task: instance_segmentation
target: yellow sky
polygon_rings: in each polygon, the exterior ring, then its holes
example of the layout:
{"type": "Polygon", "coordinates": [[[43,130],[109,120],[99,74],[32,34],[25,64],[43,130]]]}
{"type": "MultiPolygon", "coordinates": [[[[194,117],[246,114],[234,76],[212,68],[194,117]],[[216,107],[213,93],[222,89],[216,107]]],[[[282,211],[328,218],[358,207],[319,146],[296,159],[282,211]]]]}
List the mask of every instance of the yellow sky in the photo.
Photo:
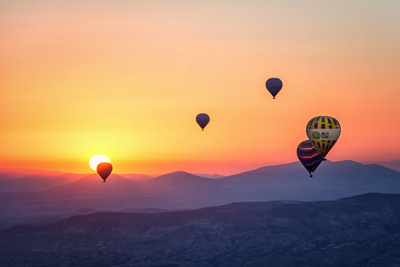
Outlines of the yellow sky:
{"type": "Polygon", "coordinates": [[[117,173],[160,173],[177,170],[227,174],[267,165],[295,161],[297,144],[306,139],[305,126],[310,118],[320,115],[329,115],[338,119],[342,127],[342,134],[337,144],[326,157],[331,160],[379,161],[400,159],[399,123],[400,79],[398,72],[400,64],[400,3],[396,1],[237,1],[71,1],[10,1],[0,2],[0,145],[0,167],[32,168],[76,172],[90,172],[88,161],[93,154],[106,154],[111,160],[117,173]],[[279,77],[283,82],[283,88],[274,101],[265,88],[265,80],[271,77],[279,77]],[[195,116],[201,112],[209,113],[211,121],[203,133],[195,122],[195,116]]]}

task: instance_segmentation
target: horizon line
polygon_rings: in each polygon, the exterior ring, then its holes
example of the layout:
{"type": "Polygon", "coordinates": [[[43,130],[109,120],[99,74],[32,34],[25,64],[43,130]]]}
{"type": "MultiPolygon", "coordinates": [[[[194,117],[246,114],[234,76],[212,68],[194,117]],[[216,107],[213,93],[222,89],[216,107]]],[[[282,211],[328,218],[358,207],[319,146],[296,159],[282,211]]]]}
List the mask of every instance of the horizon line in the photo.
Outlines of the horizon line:
{"type": "MultiPolygon", "coordinates": [[[[116,174],[121,176],[126,175],[143,175],[155,178],[155,177],[167,174],[178,172],[183,172],[199,176],[198,174],[210,175],[214,175],[229,176],[241,173],[257,170],[261,168],[268,167],[273,167],[291,164],[300,163],[299,161],[289,162],[285,163],[269,165],[263,165],[259,167],[243,171],[228,175],[223,175],[216,172],[207,172],[209,173],[201,172],[192,172],[181,170],[177,170],[164,173],[126,173],[127,172],[121,173],[111,173],[116,174]]],[[[25,169],[24,168],[20,168],[0,167],[0,172],[9,171],[37,172],[59,173],[64,174],[88,175],[96,174],[96,171],[90,172],[81,173],[65,171],[57,170],[53,170],[33,169],[29,168],[25,169]]],[[[328,160],[325,162],[334,162],[332,163],[339,162],[350,161],[358,163],[365,165],[372,164],[378,164],[378,162],[360,162],[355,160],[351,160],[344,160],[334,161],[328,160]]],[[[382,162],[393,162],[398,160],[392,161],[379,161],[382,162]]]]}

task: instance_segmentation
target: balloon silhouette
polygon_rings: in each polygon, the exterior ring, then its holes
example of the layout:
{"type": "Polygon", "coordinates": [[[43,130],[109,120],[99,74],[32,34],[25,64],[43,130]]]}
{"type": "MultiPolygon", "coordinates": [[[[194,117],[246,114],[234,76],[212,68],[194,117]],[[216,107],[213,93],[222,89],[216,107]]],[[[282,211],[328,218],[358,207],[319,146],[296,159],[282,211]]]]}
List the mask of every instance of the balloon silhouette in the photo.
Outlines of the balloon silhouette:
{"type": "Polygon", "coordinates": [[[209,123],[210,119],[208,115],[204,113],[199,113],[196,117],[196,121],[199,126],[201,127],[202,131],[204,131],[204,129],[207,125],[209,123]]]}
{"type": "Polygon", "coordinates": [[[266,87],[269,92],[270,92],[273,97],[274,100],[275,98],[275,97],[279,92],[281,89],[283,85],[282,81],[278,78],[271,78],[266,81],[266,87]]]}
{"type": "Polygon", "coordinates": [[[339,122],[335,118],[328,116],[317,116],[310,120],[307,125],[306,130],[307,136],[319,153],[324,159],[328,153],[336,143],[339,137],[341,132],[341,128],[339,122]]]}
{"type": "Polygon", "coordinates": [[[310,174],[310,177],[313,177],[312,174],[317,168],[320,164],[322,162],[323,158],[319,153],[315,147],[313,145],[311,141],[307,140],[300,143],[297,148],[297,155],[300,161],[310,174]]]}
{"type": "Polygon", "coordinates": [[[107,177],[111,174],[113,168],[111,164],[112,163],[104,162],[103,162],[98,164],[96,169],[98,174],[100,175],[103,180],[103,182],[106,182],[107,177]]]}

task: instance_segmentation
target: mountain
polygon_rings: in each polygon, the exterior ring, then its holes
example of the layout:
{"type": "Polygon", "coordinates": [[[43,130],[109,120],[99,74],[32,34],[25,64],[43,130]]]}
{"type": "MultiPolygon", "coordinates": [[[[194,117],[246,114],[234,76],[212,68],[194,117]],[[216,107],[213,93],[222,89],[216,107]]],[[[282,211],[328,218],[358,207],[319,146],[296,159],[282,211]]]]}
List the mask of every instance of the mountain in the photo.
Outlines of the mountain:
{"type": "Polygon", "coordinates": [[[152,176],[141,174],[121,174],[120,176],[134,180],[140,181],[143,180],[148,180],[153,178],[152,176]]]}
{"type": "Polygon", "coordinates": [[[206,178],[216,179],[221,178],[226,176],[215,173],[211,174],[201,173],[193,173],[194,175],[206,178]]]}
{"type": "Polygon", "coordinates": [[[225,190],[236,190],[235,194],[238,201],[247,201],[280,200],[286,199],[297,200],[327,200],[371,192],[392,193],[400,193],[400,173],[390,169],[377,165],[365,165],[357,162],[347,161],[332,162],[328,161],[323,162],[316,171],[313,178],[309,178],[303,166],[298,162],[274,166],[269,166],[219,179],[221,181],[230,182],[229,187],[225,190]]]}
{"type": "Polygon", "coordinates": [[[331,200],[366,193],[376,192],[381,193],[400,193],[400,173],[376,164],[363,164],[352,161],[344,161],[336,162],[324,161],[314,174],[314,178],[309,178],[308,173],[301,164],[297,162],[274,166],[269,166],[246,172],[217,179],[206,178],[180,171],[159,176],[155,178],[143,180],[134,180],[112,173],[104,184],[97,174],[87,175],[71,182],[41,191],[4,192],[0,194],[0,215],[2,219],[0,223],[0,229],[14,225],[22,221],[30,224],[32,218],[40,216],[65,216],[79,209],[91,209],[117,211],[127,209],[139,209],[154,208],[166,210],[183,210],[227,204],[233,202],[284,200],[309,201],[320,200],[331,200]]]}
{"type": "Polygon", "coordinates": [[[67,197],[74,195],[76,197],[84,197],[84,198],[96,196],[103,196],[116,195],[131,194],[133,189],[139,182],[121,176],[117,174],[111,174],[105,182],[96,174],[92,174],[81,178],[73,182],[69,183],[43,191],[42,194],[53,195],[67,197]]]}
{"type": "Polygon", "coordinates": [[[132,208],[127,208],[129,209],[124,209],[117,212],[124,212],[145,213],[155,213],[168,212],[168,210],[166,210],[155,208],[138,209],[132,208]]]}
{"type": "Polygon", "coordinates": [[[199,187],[210,185],[215,183],[213,179],[201,177],[199,176],[182,171],[174,172],[159,176],[148,182],[153,186],[156,185],[165,188],[191,187],[196,187],[201,186],[199,187]]]}
{"type": "Polygon", "coordinates": [[[47,190],[42,192],[42,195],[51,198],[61,198],[65,199],[65,205],[69,205],[68,200],[80,201],[84,208],[105,208],[109,209],[136,208],[141,208],[154,207],[166,209],[181,209],[191,207],[186,203],[197,203],[197,205],[203,206],[203,199],[207,192],[215,192],[216,189],[214,180],[200,177],[186,172],[178,171],[147,180],[135,181],[115,174],[111,174],[106,183],[99,182],[100,180],[97,175],[90,175],[71,183],[47,190]]]}
{"type": "Polygon", "coordinates": [[[80,174],[65,173],[59,172],[46,171],[24,170],[2,169],[0,171],[0,181],[1,183],[0,192],[11,192],[34,191],[38,192],[68,183],[72,182],[84,176],[80,174]]]}
{"type": "Polygon", "coordinates": [[[193,208],[224,204],[237,201],[262,201],[287,199],[292,200],[328,200],[370,192],[393,193],[400,193],[400,173],[390,169],[374,164],[367,165],[351,161],[331,162],[327,161],[322,163],[318,170],[314,173],[314,178],[310,179],[304,167],[298,162],[274,166],[269,166],[250,171],[216,179],[205,178],[185,172],[180,171],[167,174],[141,183],[133,192],[140,192],[155,201],[152,206],[169,209],[174,208],[193,208]]]}
{"type": "Polygon", "coordinates": [[[16,226],[0,232],[0,262],[6,266],[209,266],[396,266],[400,260],[400,194],[365,194],[337,200],[310,202],[284,201],[236,203],[215,207],[192,210],[151,214],[135,213],[105,212],[75,216],[54,223],[41,225],[24,225],[16,226]]]}
{"type": "Polygon", "coordinates": [[[385,161],[377,162],[376,164],[389,168],[390,168],[399,172],[400,172],[400,160],[395,160],[397,161],[385,161]]]}
{"type": "MultiPolygon", "coordinates": [[[[44,224],[59,221],[68,217],[76,215],[84,215],[102,211],[102,210],[90,209],[86,208],[84,209],[80,209],[70,213],[57,213],[38,215],[31,216],[27,219],[26,217],[20,217],[16,218],[11,222],[13,223],[3,223],[3,225],[0,225],[4,229],[10,227],[14,225],[25,224],[44,224]]],[[[154,211],[151,210],[149,211],[145,210],[141,211],[141,210],[136,211],[145,213],[149,212],[149,213],[154,211]]]]}

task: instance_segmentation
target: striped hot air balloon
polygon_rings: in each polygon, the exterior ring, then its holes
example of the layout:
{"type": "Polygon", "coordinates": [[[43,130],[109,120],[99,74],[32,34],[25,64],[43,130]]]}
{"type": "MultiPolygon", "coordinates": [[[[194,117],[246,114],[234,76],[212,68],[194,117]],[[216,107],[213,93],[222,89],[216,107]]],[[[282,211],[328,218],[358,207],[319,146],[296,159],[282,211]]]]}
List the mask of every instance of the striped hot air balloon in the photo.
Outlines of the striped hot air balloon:
{"type": "Polygon", "coordinates": [[[328,116],[317,116],[310,120],[307,125],[306,130],[307,135],[309,139],[318,151],[321,156],[325,158],[328,153],[336,143],[339,137],[341,132],[341,128],[339,122],[335,118],[328,116]]]}
{"type": "Polygon", "coordinates": [[[300,161],[310,174],[310,177],[313,177],[312,174],[317,168],[319,166],[323,159],[321,155],[319,154],[317,150],[309,140],[305,140],[298,145],[297,150],[297,155],[300,161]]]}

